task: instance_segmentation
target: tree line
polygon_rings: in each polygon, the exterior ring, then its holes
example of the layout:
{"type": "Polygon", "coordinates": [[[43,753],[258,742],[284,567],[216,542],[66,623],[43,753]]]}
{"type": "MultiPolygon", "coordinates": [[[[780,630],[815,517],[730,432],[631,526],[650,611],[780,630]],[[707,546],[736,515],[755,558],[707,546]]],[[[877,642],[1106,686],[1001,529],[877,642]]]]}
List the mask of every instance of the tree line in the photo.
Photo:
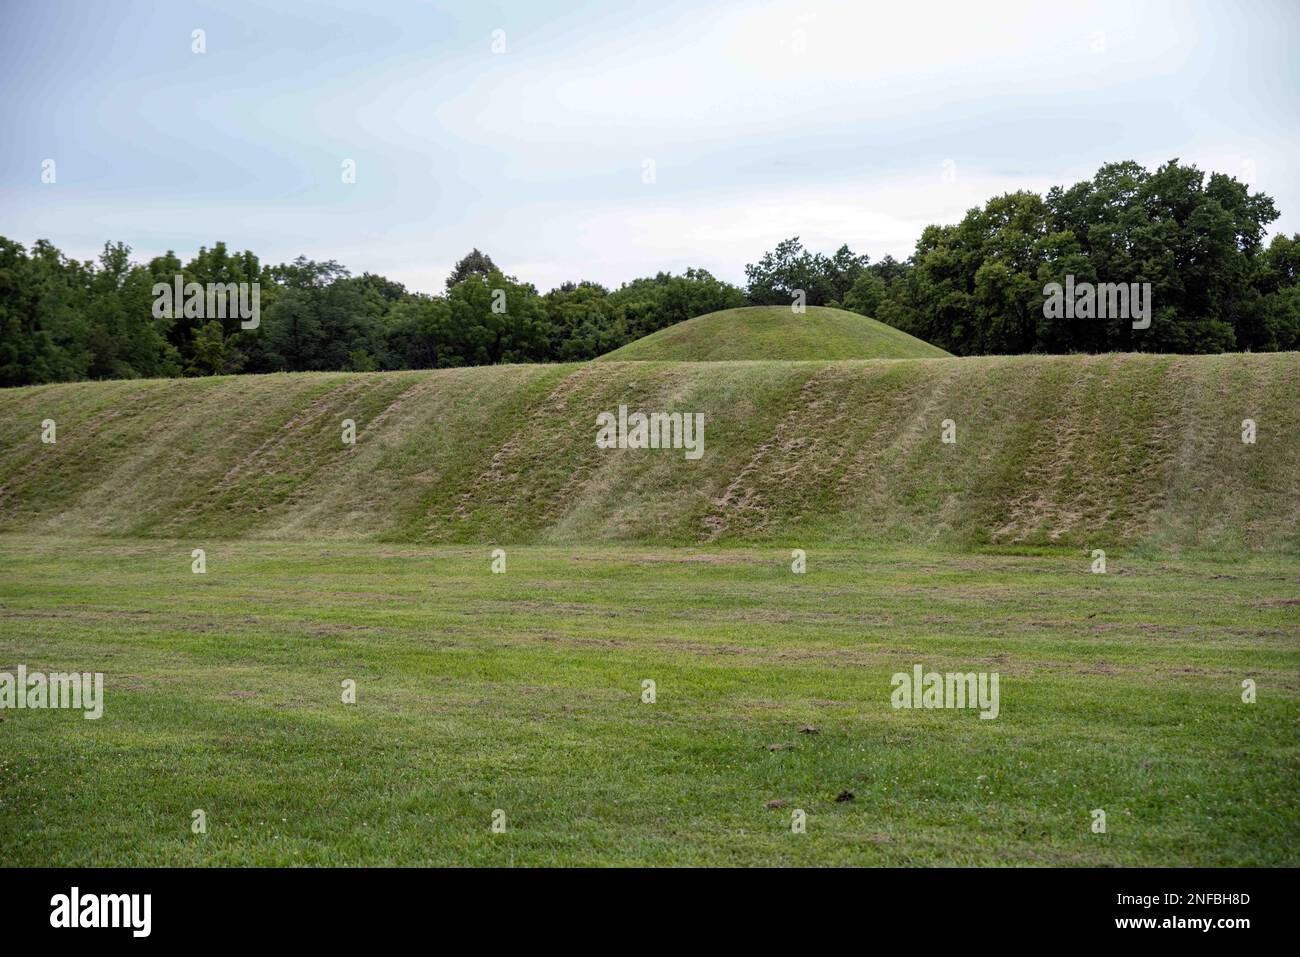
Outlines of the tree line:
{"type": "Polygon", "coordinates": [[[959,224],[927,226],[907,262],[886,257],[874,263],[842,246],[831,258],[804,250],[796,236],[746,268],[750,303],[786,303],[802,288],[808,304],[840,306],[873,317],[959,355],[1131,351],[1195,353],[1300,349],[1300,234],[1263,241],[1266,226],[1279,216],[1272,199],[1221,173],[1209,175],[1173,160],[1151,173],[1132,161],[1105,165],[1088,181],[1051,189],[1045,197],[1025,190],[1002,195],[968,211],[959,224]],[[1125,318],[1047,315],[1044,308],[1048,284],[1065,285],[1069,276],[1076,283],[1151,284],[1151,327],[1138,331],[1125,318]]]}
{"type": "Polygon", "coordinates": [[[183,263],[171,252],[142,264],[131,262],[129,246],[107,243],[97,261],[77,262],[42,239],[29,250],[0,236],[0,386],[87,379],[187,376],[285,371],[370,371],[513,363],[588,360],[665,326],[711,311],[744,305],[743,291],[700,270],[637,279],[613,291],[593,282],[566,283],[543,295],[532,285],[502,273],[487,255],[475,250],[458,262],[441,296],[411,292],[399,283],[368,272],[356,277],[335,261],[298,260],[268,267],[252,252],[233,253],[220,241],[183,263]],[[179,274],[186,285],[259,283],[260,310],[255,329],[231,308],[219,319],[205,310],[155,309],[155,285],[172,286],[179,274]]]}
{"type": "Polygon", "coordinates": [[[71,380],[318,370],[365,371],[590,359],[674,323],[713,311],[745,305],[830,305],[874,317],[959,355],[1146,350],[1185,353],[1300,349],[1300,235],[1262,238],[1278,214],[1272,199],[1221,173],[1206,175],[1174,160],[1151,172],[1132,162],[1106,165],[1090,180],[1040,195],[1025,190],[993,198],[954,225],[929,225],[905,262],[887,256],[876,262],[843,246],[830,256],[806,250],[795,236],[746,267],[744,289],[697,269],[636,279],[612,290],[591,281],[568,282],[545,293],[499,269],[489,256],[475,249],[456,264],[441,295],[421,294],[376,274],[353,275],[337,262],[305,259],[273,266],[218,242],[183,263],[172,251],[139,264],[123,242],[107,243],[96,261],[76,261],[42,239],[29,249],[0,236],[0,386],[71,380]],[[1045,315],[1044,286],[1073,282],[1151,283],[1153,312],[1151,327],[1138,331],[1121,318],[1045,315]],[[172,283],[179,274],[187,284],[260,283],[260,315],[256,328],[246,328],[232,311],[221,317],[155,308],[155,285],[172,283]]]}

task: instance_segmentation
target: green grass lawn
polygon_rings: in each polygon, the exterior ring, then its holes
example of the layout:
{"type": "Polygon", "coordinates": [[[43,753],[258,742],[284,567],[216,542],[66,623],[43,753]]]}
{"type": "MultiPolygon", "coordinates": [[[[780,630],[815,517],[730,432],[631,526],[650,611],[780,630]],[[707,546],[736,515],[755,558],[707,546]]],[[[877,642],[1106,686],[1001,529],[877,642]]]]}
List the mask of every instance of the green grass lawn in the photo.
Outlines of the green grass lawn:
{"type": "Polygon", "coordinates": [[[0,535],[0,669],[104,671],[106,714],[96,722],[69,711],[0,711],[0,865],[403,864],[1297,865],[1300,861],[1297,725],[1300,696],[1300,561],[1284,557],[1211,562],[1112,552],[1107,575],[1092,575],[1084,548],[1028,554],[809,548],[807,575],[791,574],[788,548],[511,547],[506,575],[490,573],[489,547],[269,542],[207,542],[207,575],[190,573],[190,542],[0,535]],[[974,710],[893,710],[889,677],[918,663],[941,671],[998,671],[1001,716],[982,721],[974,710]],[[342,680],[357,681],[357,704],[341,703],[342,680]],[[1107,833],[1091,833],[1091,810],[1106,810],[1107,833]],[[791,833],[792,809],[807,811],[806,834],[791,833]],[[1242,679],[1257,681],[1258,702],[1241,702],[1242,679]],[[207,812],[207,834],[191,833],[192,810],[207,812]],[[656,681],[656,703],[641,703],[642,680],[656,681]],[[506,832],[491,832],[493,809],[505,811],[506,832]]]}

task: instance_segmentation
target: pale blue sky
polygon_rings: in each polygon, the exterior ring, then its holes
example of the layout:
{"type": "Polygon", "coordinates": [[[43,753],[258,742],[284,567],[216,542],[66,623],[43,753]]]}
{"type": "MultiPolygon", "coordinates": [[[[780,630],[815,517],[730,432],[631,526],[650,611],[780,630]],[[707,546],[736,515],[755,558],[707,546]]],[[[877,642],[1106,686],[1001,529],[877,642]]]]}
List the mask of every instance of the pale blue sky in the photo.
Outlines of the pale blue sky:
{"type": "Polygon", "coordinates": [[[0,233],[27,244],[44,237],[78,258],[92,257],[107,239],[127,241],[141,260],[171,248],[184,258],[220,239],[277,263],[304,253],[436,291],[457,256],[478,245],[508,271],[545,289],[568,278],[609,283],[695,264],[740,283],[744,265],[790,234],[825,252],[846,241],[857,251],[906,257],[925,223],[956,221],[967,208],[1005,190],[1074,182],[1109,160],[1134,159],[1152,167],[1172,156],[1239,176],[1275,198],[1283,214],[1273,230],[1300,232],[1300,1],[979,3],[867,2],[682,3],[408,2],[381,0],[287,3],[0,0],[0,233]],[[206,54],[191,53],[191,31],[206,30],[206,54]],[[41,183],[43,160],[57,162],[57,183],[41,183]],[[343,160],[356,161],[357,183],[341,183],[343,160]],[[504,31],[505,53],[492,52],[495,30],[504,31]],[[644,160],[655,163],[655,183],[643,182],[644,160]]]}

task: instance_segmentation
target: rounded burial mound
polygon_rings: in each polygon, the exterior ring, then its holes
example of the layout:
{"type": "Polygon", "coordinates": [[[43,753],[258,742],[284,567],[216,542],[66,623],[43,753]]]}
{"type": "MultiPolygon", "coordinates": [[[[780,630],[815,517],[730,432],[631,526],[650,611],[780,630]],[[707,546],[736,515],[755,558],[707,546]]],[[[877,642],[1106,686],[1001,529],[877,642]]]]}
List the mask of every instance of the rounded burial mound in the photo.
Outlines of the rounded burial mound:
{"type": "Polygon", "coordinates": [[[799,315],[788,306],[758,306],[719,311],[678,323],[635,341],[600,358],[607,361],[835,360],[843,359],[922,358],[950,356],[946,351],[873,319],[849,311],[825,307],[809,307],[799,315]]]}

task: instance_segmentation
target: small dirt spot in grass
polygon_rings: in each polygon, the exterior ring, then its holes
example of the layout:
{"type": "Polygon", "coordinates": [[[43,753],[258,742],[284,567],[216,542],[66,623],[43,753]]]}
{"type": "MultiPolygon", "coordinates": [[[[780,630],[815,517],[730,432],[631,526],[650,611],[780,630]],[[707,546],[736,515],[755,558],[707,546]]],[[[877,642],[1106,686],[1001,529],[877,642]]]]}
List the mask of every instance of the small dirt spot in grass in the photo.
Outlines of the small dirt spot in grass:
{"type": "Polygon", "coordinates": [[[1095,661],[1087,668],[1083,669],[1083,673],[1088,674],[1115,674],[1115,669],[1111,665],[1103,661],[1095,661]]]}
{"type": "Polygon", "coordinates": [[[781,799],[774,799],[765,802],[764,807],[770,810],[783,808],[788,805],[788,801],[781,799]]]}
{"type": "Polygon", "coordinates": [[[843,790],[835,798],[836,803],[843,803],[855,801],[855,795],[853,791],[847,790],[843,790]]]}

